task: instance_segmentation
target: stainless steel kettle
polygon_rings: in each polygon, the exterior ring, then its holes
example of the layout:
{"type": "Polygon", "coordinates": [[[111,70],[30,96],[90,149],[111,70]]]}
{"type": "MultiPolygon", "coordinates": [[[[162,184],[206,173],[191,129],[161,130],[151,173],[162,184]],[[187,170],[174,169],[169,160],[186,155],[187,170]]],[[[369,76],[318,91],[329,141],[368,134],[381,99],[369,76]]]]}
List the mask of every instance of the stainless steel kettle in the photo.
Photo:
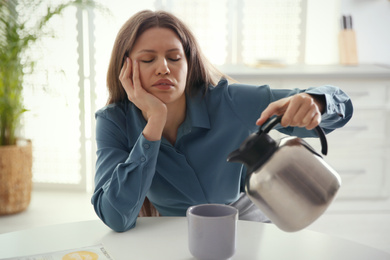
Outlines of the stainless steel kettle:
{"type": "MultiPolygon", "coordinates": [[[[339,176],[307,142],[297,137],[287,137],[276,141],[267,133],[281,121],[281,116],[271,119],[266,126],[261,126],[258,132],[251,135],[243,142],[239,148],[228,155],[228,162],[242,162],[247,168],[247,173],[245,187],[247,195],[254,204],[263,211],[270,220],[282,230],[292,232],[300,230],[306,227],[316,220],[329,206],[336,194],[341,184],[341,180],[339,176]]],[[[317,126],[315,129],[320,139],[322,147],[322,154],[327,155],[327,143],[325,135],[321,127],[317,126]]]]}

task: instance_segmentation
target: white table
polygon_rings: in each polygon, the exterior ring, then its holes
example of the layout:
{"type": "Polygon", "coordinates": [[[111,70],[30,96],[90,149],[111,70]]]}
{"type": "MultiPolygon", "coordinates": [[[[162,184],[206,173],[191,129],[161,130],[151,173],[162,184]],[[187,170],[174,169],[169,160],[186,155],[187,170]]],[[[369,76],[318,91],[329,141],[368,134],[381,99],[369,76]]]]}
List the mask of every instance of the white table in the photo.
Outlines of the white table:
{"type": "MultiPolygon", "coordinates": [[[[0,259],[4,258],[40,254],[90,246],[102,243],[115,260],[144,259],[165,259],[169,260],[180,259],[193,259],[188,249],[187,228],[186,217],[160,217],[158,218],[139,218],[135,229],[122,233],[117,233],[111,230],[99,220],[78,222],[35,228],[3,234],[0,235],[0,259]]],[[[303,259],[318,260],[325,259],[335,260],[340,259],[369,260],[373,259],[377,260],[390,259],[390,255],[385,252],[349,241],[311,231],[305,230],[293,233],[285,233],[272,224],[243,221],[238,221],[238,231],[237,250],[233,259],[247,260],[260,259],[264,260],[271,259],[303,259]]]]}

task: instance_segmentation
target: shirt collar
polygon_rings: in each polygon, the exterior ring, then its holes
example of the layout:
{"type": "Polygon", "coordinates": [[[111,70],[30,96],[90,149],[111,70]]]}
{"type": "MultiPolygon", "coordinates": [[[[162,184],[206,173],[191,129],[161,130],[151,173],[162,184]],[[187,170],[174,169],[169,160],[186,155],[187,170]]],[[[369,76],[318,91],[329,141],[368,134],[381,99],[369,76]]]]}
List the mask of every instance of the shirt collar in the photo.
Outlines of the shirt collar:
{"type": "Polygon", "coordinates": [[[199,93],[194,97],[188,97],[187,95],[187,112],[186,121],[190,120],[192,127],[196,127],[210,129],[210,123],[209,116],[206,103],[206,98],[207,97],[203,96],[203,93],[199,93]]]}

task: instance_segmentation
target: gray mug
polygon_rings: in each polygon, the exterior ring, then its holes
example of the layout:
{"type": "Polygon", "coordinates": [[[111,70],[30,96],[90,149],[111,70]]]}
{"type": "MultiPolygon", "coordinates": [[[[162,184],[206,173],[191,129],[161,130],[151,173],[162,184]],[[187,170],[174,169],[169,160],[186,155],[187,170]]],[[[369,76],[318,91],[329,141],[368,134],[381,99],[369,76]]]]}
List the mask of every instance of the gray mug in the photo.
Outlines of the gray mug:
{"type": "Polygon", "coordinates": [[[189,247],[191,254],[198,259],[229,259],[234,255],[236,247],[236,234],[238,214],[238,210],[232,206],[220,204],[203,204],[189,207],[187,211],[189,247]]]}

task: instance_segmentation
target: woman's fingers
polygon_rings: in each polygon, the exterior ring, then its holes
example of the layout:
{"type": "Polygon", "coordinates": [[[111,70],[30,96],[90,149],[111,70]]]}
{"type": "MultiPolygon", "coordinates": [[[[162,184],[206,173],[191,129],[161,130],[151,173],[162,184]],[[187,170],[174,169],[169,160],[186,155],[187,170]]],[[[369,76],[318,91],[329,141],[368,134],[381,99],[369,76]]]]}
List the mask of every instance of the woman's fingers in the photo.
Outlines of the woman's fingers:
{"type": "Polygon", "coordinates": [[[268,106],[262,113],[260,118],[257,120],[256,125],[263,125],[271,116],[276,115],[283,115],[285,111],[288,104],[288,100],[286,99],[280,99],[280,100],[273,102],[270,104],[268,106]]]}
{"type": "Polygon", "coordinates": [[[131,62],[130,58],[126,57],[125,61],[120,72],[119,79],[122,84],[123,87],[127,94],[129,100],[132,100],[134,95],[134,89],[133,82],[131,78],[132,70],[131,62]]]}
{"type": "MultiPolygon", "coordinates": [[[[132,74],[132,78],[133,96],[134,100],[132,101],[138,100],[142,100],[142,102],[150,102],[151,95],[143,88],[140,80],[139,65],[138,61],[134,60],[133,63],[132,70],[133,68],[132,74]]],[[[154,99],[154,98],[155,97],[151,98],[154,99]]]]}
{"type": "Polygon", "coordinates": [[[144,89],[141,86],[141,84],[139,74],[139,65],[137,61],[135,59],[133,62],[133,73],[132,77],[134,88],[138,91],[144,89]]]}
{"type": "Polygon", "coordinates": [[[125,81],[128,76],[130,64],[129,59],[127,56],[126,59],[125,59],[122,67],[120,72],[119,79],[121,82],[125,81]]]}
{"type": "Polygon", "coordinates": [[[310,130],[313,129],[321,123],[321,114],[319,113],[317,113],[312,119],[310,123],[306,126],[306,129],[310,130]]]}
{"type": "Polygon", "coordinates": [[[288,106],[285,112],[281,122],[282,126],[293,126],[304,127],[311,122],[312,118],[315,114],[316,109],[315,106],[316,106],[311,96],[307,94],[299,94],[292,97],[291,98],[288,106]]]}
{"type": "Polygon", "coordinates": [[[314,101],[314,99],[308,94],[303,93],[294,96],[291,98],[288,106],[285,112],[281,122],[282,126],[286,127],[287,126],[291,126],[304,127],[308,129],[312,129],[320,123],[321,119],[321,115],[319,111],[318,107],[314,101]]]}
{"type": "Polygon", "coordinates": [[[284,127],[291,126],[304,127],[310,130],[317,126],[321,121],[321,114],[317,105],[309,94],[302,93],[276,101],[272,103],[265,109],[256,123],[257,125],[261,125],[265,123],[271,116],[276,115],[283,115],[281,122],[281,125],[284,127]]]}

